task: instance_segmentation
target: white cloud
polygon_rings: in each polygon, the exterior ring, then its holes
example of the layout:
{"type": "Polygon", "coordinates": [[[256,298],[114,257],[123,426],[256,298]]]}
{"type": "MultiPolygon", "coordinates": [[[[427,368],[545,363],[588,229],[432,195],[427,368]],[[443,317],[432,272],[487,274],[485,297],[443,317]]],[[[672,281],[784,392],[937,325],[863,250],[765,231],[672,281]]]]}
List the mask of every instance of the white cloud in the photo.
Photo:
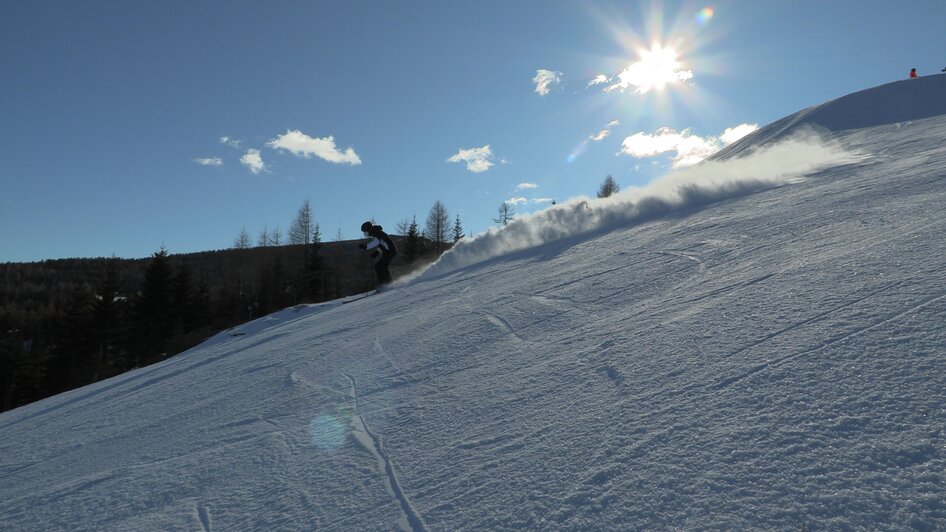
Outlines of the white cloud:
{"type": "Polygon", "coordinates": [[[534,183],[530,183],[524,182],[517,185],[516,188],[517,191],[531,189],[537,189],[538,185],[534,183]]]}
{"type": "Polygon", "coordinates": [[[550,91],[551,86],[557,84],[561,83],[561,79],[562,73],[543,69],[536,70],[536,75],[532,80],[536,85],[535,92],[542,96],[547,95],[550,91]]]}
{"type": "Polygon", "coordinates": [[[343,152],[337,148],[334,137],[330,136],[323,138],[314,138],[307,135],[298,130],[288,130],[285,134],[281,135],[266,144],[273,149],[283,149],[299,157],[308,158],[314,156],[332,163],[341,164],[358,165],[362,163],[360,159],[351,146],[343,152]]]}
{"type": "Polygon", "coordinates": [[[660,128],[653,134],[640,132],[626,138],[622,144],[621,153],[637,158],[653,157],[661,154],[673,152],[672,161],[672,168],[681,168],[699,163],[726,146],[757,129],[757,125],[751,124],[742,124],[732,128],[727,128],[720,137],[701,137],[693,134],[688,130],[679,132],[672,128],[660,128]]]}
{"type": "Polygon", "coordinates": [[[727,128],[721,136],[720,134],[720,140],[726,145],[732,144],[743,137],[753,132],[758,129],[758,124],[741,124],[732,128],[727,128]]]}
{"type": "Polygon", "coordinates": [[[555,198],[534,198],[530,201],[535,204],[542,203],[550,203],[555,200],[553,199],[555,198]]]}
{"type": "Polygon", "coordinates": [[[672,167],[677,168],[691,165],[704,159],[722,148],[720,141],[713,137],[701,137],[693,135],[687,129],[680,133],[671,128],[660,128],[653,134],[640,132],[626,138],[622,144],[621,152],[636,158],[651,157],[669,152],[675,152],[672,167]]]}
{"type": "Polygon", "coordinates": [[[216,157],[212,157],[210,158],[200,158],[194,159],[194,162],[200,165],[205,166],[212,166],[216,167],[223,166],[224,162],[223,162],[222,158],[216,157]]]}
{"type": "Polygon", "coordinates": [[[596,85],[605,84],[609,82],[609,78],[603,74],[599,74],[587,84],[586,89],[596,85]]]}
{"type": "Polygon", "coordinates": [[[239,148],[241,145],[241,140],[233,139],[227,136],[220,137],[220,142],[233,148],[239,148]]]}
{"type": "Polygon", "coordinates": [[[528,199],[523,197],[514,197],[506,200],[505,199],[505,203],[512,205],[516,205],[528,203],[528,199]]]}
{"type": "Polygon", "coordinates": [[[454,163],[465,162],[468,170],[475,173],[479,173],[487,171],[494,163],[492,162],[493,154],[489,145],[478,148],[461,149],[453,156],[446,161],[454,163]]]}
{"type": "Polygon", "coordinates": [[[240,163],[248,167],[253,174],[258,174],[267,170],[261,156],[260,150],[256,149],[249,149],[240,159],[240,163]]]}

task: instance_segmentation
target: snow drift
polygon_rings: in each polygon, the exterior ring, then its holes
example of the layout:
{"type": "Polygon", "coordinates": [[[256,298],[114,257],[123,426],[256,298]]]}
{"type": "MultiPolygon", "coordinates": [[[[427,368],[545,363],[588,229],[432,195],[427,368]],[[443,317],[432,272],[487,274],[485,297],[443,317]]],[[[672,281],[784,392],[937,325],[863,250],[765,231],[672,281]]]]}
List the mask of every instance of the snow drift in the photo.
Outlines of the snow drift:
{"type": "MultiPolygon", "coordinates": [[[[667,177],[655,186],[604,201],[587,200],[547,211],[464,245],[419,281],[368,298],[285,310],[235,329],[166,361],[0,415],[0,530],[653,530],[946,529],[946,238],[946,115],[828,131],[823,141],[790,144],[667,177]]],[[[884,103],[867,98],[855,114],[870,115],[884,103]]]]}
{"type": "Polygon", "coordinates": [[[609,231],[648,221],[660,216],[701,207],[720,201],[799,181],[809,174],[833,167],[863,161],[869,155],[853,150],[845,149],[839,142],[826,139],[816,131],[802,128],[795,131],[794,135],[776,144],[752,151],[741,158],[707,161],[699,165],[675,171],[656,180],[646,187],[627,189],[605,199],[577,198],[533,214],[516,218],[505,227],[492,229],[470,240],[462,240],[419,276],[423,279],[521,250],[596,231],[609,231]]]}

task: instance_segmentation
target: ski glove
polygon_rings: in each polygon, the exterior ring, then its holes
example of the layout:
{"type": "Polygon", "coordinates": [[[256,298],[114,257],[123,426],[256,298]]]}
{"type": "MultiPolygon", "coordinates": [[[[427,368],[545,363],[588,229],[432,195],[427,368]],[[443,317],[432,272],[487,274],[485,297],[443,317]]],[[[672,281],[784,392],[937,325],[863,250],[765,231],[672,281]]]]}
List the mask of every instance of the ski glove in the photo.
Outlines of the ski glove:
{"type": "Polygon", "coordinates": [[[363,243],[360,243],[358,246],[360,249],[365,250],[367,249],[367,244],[363,243]]]}
{"type": "Polygon", "coordinates": [[[373,259],[379,256],[380,252],[376,251],[370,256],[373,259]]]}

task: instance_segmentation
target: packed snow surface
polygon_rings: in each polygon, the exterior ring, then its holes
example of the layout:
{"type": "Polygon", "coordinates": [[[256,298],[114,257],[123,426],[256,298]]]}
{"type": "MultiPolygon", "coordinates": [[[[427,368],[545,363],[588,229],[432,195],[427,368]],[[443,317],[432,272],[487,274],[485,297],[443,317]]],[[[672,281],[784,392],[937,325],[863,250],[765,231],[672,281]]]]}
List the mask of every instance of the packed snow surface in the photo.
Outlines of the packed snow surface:
{"type": "Polygon", "coordinates": [[[890,98],[908,102],[943,100],[946,76],[901,82],[830,102],[817,109],[825,117],[885,115],[863,122],[820,124],[800,120],[742,143],[716,161],[607,200],[575,200],[465,243],[415,279],[377,295],[285,310],[226,332],[173,359],[0,415],[0,530],[482,530],[521,529],[607,530],[650,529],[946,529],[946,111],[889,110],[890,98]]]}

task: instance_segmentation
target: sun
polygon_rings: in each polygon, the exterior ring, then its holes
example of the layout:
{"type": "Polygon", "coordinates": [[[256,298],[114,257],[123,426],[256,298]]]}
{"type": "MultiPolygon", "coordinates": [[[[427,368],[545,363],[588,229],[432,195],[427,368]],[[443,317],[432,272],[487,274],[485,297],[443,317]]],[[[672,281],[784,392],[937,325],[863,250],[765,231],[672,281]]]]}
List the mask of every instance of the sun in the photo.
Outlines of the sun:
{"type": "Polygon", "coordinates": [[[682,70],[677,53],[673,48],[663,46],[659,44],[653,44],[650,50],[642,50],[638,52],[640,59],[629,66],[618,75],[617,85],[622,91],[632,87],[635,93],[643,94],[653,90],[661,90],[670,84],[676,83],[693,78],[692,71],[682,70]]]}
{"type": "Polygon", "coordinates": [[[669,10],[664,6],[670,2],[637,2],[641,13],[631,13],[628,9],[596,5],[588,8],[590,14],[601,26],[601,33],[612,37],[614,53],[603,56],[590,69],[586,89],[613,95],[596,98],[589,105],[599,106],[621,118],[625,128],[636,122],[649,124],[656,121],[669,122],[681,111],[702,116],[716,115],[724,107],[717,96],[708,91],[709,84],[698,83],[696,78],[725,74],[729,69],[725,53],[712,50],[712,44],[724,35],[725,28],[718,23],[720,12],[708,6],[698,10],[689,0],[681,9],[669,10]],[[626,96],[615,97],[619,93],[626,96]]]}

